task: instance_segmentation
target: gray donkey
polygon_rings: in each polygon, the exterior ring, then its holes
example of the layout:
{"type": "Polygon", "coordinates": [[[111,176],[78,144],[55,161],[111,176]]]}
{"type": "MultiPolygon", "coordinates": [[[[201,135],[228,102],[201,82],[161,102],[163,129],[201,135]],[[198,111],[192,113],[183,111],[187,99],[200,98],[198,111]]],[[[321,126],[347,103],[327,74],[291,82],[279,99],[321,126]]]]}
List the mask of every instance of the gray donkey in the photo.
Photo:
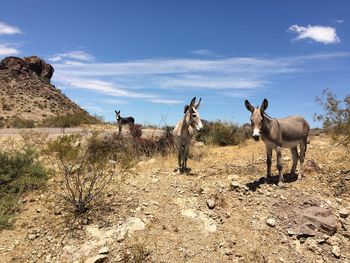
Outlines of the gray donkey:
{"type": "Polygon", "coordinates": [[[200,105],[201,99],[195,104],[196,98],[195,96],[191,101],[190,104],[185,106],[184,111],[185,115],[176,125],[172,132],[176,143],[178,147],[178,170],[182,173],[187,171],[187,162],[189,149],[190,145],[194,132],[193,128],[200,130],[203,126],[201,121],[200,116],[197,110],[200,105]]]}
{"type": "Polygon", "coordinates": [[[310,130],[309,125],[303,117],[295,115],[278,119],[269,117],[265,112],[268,106],[268,102],[265,98],[260,107],[253,107],[248,100],[245,100],[245,106],[252,114],[250,118],[253,131],[253,137],[257,142],[261,136],[261,138],[265,144],[267,157],[267,180],[271,179],[272,150],[275,149],[277,156],[277,167],[279,175],[279,181],[283,183],[282,166],[282,147],[290,149],[293,159],[293,163],[291,171],[291,174],[295,174],[298,159],[300,159],[299,177],[303,178],[303,166],[307,144],[307,138],[310,130]],[[297,148],[298,144],[300,147],[300,157],[297,148]]]}
{"type": "Polygon", "coordinates": [[[129,124],[130,130],[130,134],[131,132],[135,122],[133,117],[121,117],[120,112],[120,110],[118,111],[115,110],[116,117],[118,130],[119,130],[119,135],[121,134],[122,130],[122,125],[125,124],[129,124]]]}

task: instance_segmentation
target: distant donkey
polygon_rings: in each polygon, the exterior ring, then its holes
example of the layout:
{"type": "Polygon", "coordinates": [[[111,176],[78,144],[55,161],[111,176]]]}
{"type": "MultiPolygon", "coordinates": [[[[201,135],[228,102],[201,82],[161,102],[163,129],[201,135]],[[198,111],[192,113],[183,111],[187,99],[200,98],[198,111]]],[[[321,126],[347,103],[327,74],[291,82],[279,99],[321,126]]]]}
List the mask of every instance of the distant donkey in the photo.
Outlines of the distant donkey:
{"type": "Polygon", "coordinates": [[[196,96],[191,100],[190,104],[185,106],[184,111],[185,115],[176,125],[172,132],[176,143],[178,147],[178,170],[182,173],[187,171],[187,162],[189,149],[190,145],[194,132],[193,128],[200,130],[203,126],[201,121],[200,116],[197,110],[200,105],[201,99],[196,103],[196,96]]]}
{"type": "Polygon", "coordinates": [[[268,106],[268,102],[265,98],[260,107],[253,107],[248,100],[245,100],[245,106],[252,114],[250,118],[253,132],[253,137],[257,142],[261,136],[261,138],[265,144],[267,159],[266,163],[267,165],[267,180],[269,181],[271,177],[272,149],[276,150],[277,160],[277,167],[279,175],[279,181],[283,184],[282,165],[282,148],[290,148],[293,159],[293,163],[291,171],[291,174],[295,174],[298,159],[300,159],[300,165],[299,174],[302,179],[303,175],[303,166],[307,144],[307,138],[310,130],[309,125],[303,117],[295,115],[278,119],[269,117],[265,112],[268,106]],[[298,144],[300,147],[300,157],[297,148],[298,144]]]}
{"type": "Polygon", "coordinates": [[[119,130],[119,135],[121,134],[122,130],[122,125],[125,124],[129,124],[130,129],[130,133],[131,132],[134,125],[135,121],[133,117],[121,117],[120,112],[120,110],[118,111],[115,110],[116,117],[118,130],[119,130]]]}

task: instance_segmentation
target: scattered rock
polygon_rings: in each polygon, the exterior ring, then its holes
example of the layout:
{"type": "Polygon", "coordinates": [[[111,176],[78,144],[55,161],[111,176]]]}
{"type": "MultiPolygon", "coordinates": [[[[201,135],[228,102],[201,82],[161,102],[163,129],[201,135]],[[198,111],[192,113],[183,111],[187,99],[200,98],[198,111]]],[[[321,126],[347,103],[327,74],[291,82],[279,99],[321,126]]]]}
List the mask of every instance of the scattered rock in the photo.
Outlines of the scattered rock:
{"type": "Polygon", "coordinates": [[[316,206],[311,206],[313,207],[306,208],[302,213],[303,217],[312,222],[316,227],[316,228],[325,232],[330,235],[333,235],[337,230],[337,222],[331,209],[327,208],[324,208],[316,206]]]}
{"type": "Polygon", "coordinates": [[[309,160],[307,160],[304,165],[304,170],[307,172],[317,172],[321,170],[321,168],[317,163],[315,160],[311,159],[309,160]]]}
{"type": "Polygon", "coordinates": [[[266,220],[266,224],[271,227],[275,227],[276,225],[276,220],[273,218],[269,218],[266,220]]]}
{"type": "Polygon", "coordinates": [[[240,187],[240,183],[237,181],[231,181],[230,185],[230,189],[233,191],[235,191],[239,190],[240,187]]]}
{"type": "Polygon", "coordinates": [[[345,208],[341,208],[339,211],[339,216],[343,218],[347,218],[349,215],[349,210],[345,208]]]}
{"type": "Polygon", "coordinates": [[[145,227],[145,223],[139,218],[135,217],[131,217],[127,219],[124,224],[121,225],[117,230],[117,241],[120,242],[124,240],[127,234],[129,236],[132,234],[136,231],[139,231],[144,229],[145,227]]]}
{"type": "Polygon", "coordinates": [[[108,255],[100,255],[93,257],[89,258],[84,262],[86,263],[101,263],[106,262],[108,257],[106,256],[108,255]]]}
{"type": "Polygon", "coordinates": [[[341,254],[340,248],[337,246],[333,246],[332,249],[332,253],[336,258],[340,258],[341,254]]]}
{"type": "Polygon", "coordinates": [[[208,199],[207,201],[207,205],[209,209],[211,209],[215,208],[216,204],[216,203],[215,199],[208,199]]]}
{"type": "Polygon", "coordinates": [[[99,250],[99,254],[108,254],[109,252],[109,248],[108,247],[104,247],[99,250]]]}
{"type": "Polygon", "coordinates": [[[316,232],[315,231],[316,227],[313,223],[309,222],[305,222],[307,223],[304,223],[295,227],[287,229],[288,234],[291,235],[295,235],[299,237],[310,237],[315,236],[316,232]]]}

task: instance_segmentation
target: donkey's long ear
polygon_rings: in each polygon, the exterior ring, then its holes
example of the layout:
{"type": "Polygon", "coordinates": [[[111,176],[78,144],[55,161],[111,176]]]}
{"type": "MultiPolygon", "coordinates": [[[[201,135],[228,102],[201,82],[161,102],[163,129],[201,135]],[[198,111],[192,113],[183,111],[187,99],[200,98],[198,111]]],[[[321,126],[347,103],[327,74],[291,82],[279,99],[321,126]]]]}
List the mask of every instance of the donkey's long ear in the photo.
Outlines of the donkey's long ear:
{"type": "Polygon", "coordinates": [[[117,111],[115,110],[116,115],[117,113],[117,111]]]}
{"type": "Polygon", "coordinates": [[[200,100],[194,105],[195,109],[198,109],[200,105],[201,101],[201,97],[200,100]]]}
{"type": "Polygon", "coordinates": [[[255,108],[254,108],[248,100],[245,100],[245,106],[247,109],[249,111],[253,113],[255,108]]]}
{"type": "Polygon", "coordinates": [[[189,105],[185,105],[184,108],[184,113],[185,115],[188,110],[189,108],[189,105]]]}
{"type": "Polygon", "coordinates": [[[268,107],[268,102],[266,98],[265,98],[262,103],[260,108],[262,112],[263,111],[264,112],[268,107]]]}
{"type": "Polygon", "coordinates": [[[195,103],[196,99],[196,97],[195,97],[191,100],[190,105],[190,107],[193,107],[195,103]]]}

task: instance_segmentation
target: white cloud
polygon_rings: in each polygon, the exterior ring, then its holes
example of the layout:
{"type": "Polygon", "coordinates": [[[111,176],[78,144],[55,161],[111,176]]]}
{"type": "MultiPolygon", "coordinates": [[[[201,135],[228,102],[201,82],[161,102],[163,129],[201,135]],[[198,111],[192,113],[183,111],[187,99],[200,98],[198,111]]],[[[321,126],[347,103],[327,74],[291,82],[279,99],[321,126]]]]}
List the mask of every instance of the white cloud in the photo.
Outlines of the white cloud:
{"type": "Polygon", "coordinates": [[[198,50],[194,50],[190,51],[190,53],[201,56],[214,57],[219,57],[216,53],[210,50],[204,49],[196,49],[198,50]]]}
{"type": "Polygon", "coordinates": [[[20,29],[18,27],[12,26],[9,25],[3,22],[0,22],[0,35],[5,35],[20,34],[22,33],[20,29]]]}
{"type": "Polygon", "coordinates": [[[150,99],[149,101],[154,103],[161,104],[178,104],[185,103],[181,100],[178,100],[166,99],[150,99]]]}
{"type": "Polygon", "coordinates": [[[6,44],[1,44],[0,42],[0,56],[5,56],[16,55],[20,53],[20,52],[17,48],[10,46],[12,45],[6,44]]]}
{"type": "Polygon", "coordinates": [[[70,51],[68,52],[56,54],[48,59],[53,62],[59,62],[65,59],[69,59],[68,60],[66,63],[72,64],[75,63],[80,63],[78,61],[86,62],[90,62],[94,61],[95,57],[83,51],[70,51]],[[77,60],[77,61],[70,61],[72,60],[77,60]]]}
{"type": "Polygon", "coordinates": [[[320,25],[313,26],[309,25],[306,27],[301,26],[297,25],[293,25],[289,27],[289,30],[298,34],[298,35],[295,40],[300,40],[309,38],[317,42],[320,42],[325,44],[329,44],[336,43],[340,42],[340,38],[338,37],[336,33],[336,29],[332,27],[318,26],[320,25]]]}
{"type": "Polygon", "coordinates": [[[195,94],[206,92],[220,94],[225,94],[232,97],[242,97],[252,95],[268,88],[276,76],[283,74],[302,73],[308,70],[324,70],[320,66],[331,60],[346,58],[350,57],[350,52],[332,52],[328,53],[318,53],[309,55],[288,57],[234,57],[203,59],[189,59],[185,58],[173,59],[149,59],[133,61],[102,63],[91,62],[68,63],[64,61],[53,64],[55,71],[53,81],[58,87],[90,90],[97,93],[101,93],[110,96],[108,99],[116,99],[125,98],[125,102],[131,98],[155,103],[172,104],[182,103],[188,93],[195,94]]]}
{"type": "Polygon", "coordinates": [[[342,19],[333,19],[332,21],[335,23],[341,24],[345,21],[342,19]]]}

